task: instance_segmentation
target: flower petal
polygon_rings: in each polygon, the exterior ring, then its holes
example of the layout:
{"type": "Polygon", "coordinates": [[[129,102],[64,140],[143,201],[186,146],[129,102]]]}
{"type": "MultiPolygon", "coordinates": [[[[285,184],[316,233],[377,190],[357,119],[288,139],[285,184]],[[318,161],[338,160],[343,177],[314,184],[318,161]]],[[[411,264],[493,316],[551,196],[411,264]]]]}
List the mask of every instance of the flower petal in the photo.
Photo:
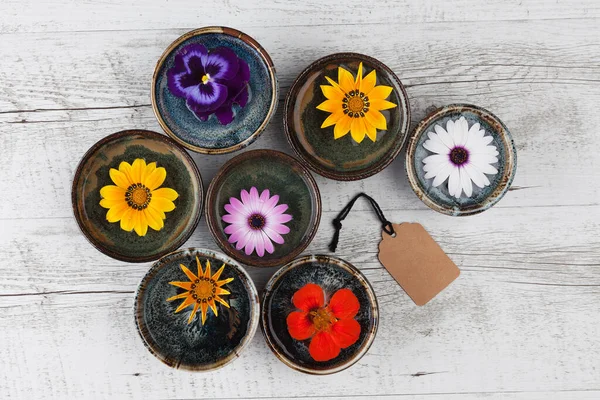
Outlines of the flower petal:
{"type": "Polygon", "coordinates": [[[165,198],[159,197],[155,198],[153,197],[149,204],[150,205],[154,208],[161,210],[164,212],[169,212],[175,209],[175,206],[173,202],[165,198]]]}
{"type": "Polygon", "coordinates": [[[313,336],[316,330],[307,312],[292,312],[288,315],[286,320],[288,331],[291,337],[297,340],[305,340],[313,336]]]}
{"type": "Polygon", "coordinates": [[[432,187],[437,187],[448,179],[452,171],[455,167],[447,164],[443,166],[442,166],[435,175],[435,177],[432,183],[432,187]]]}
{"type": "Polygon", "coordinates": [[[393,108],[398,106],[396,104],[386,100],[380,99],[375,99],[370,99],[370,108],[372,108],[376,110],[385,110],[393,108]]]}
{"type": "Polygon", "coordinates": [[[450,149],[454,148],[455,144],[453,139],[449,133],[441,126],[439,125],[435,125],[434,128],[439,138],[443,143],[444,145],[450,149]]]}
{"type": "Polygon", "coordinates": [[[341,112],[342,108],[342,101],[337,99],[333,100],[326,100],[318,105],[316,108],[320,110],[333,113],[336,112],[341,112]]]}
{"type": "Polygon", "coordinates": [[[265,246],[265,250],[270,254],[272,254],[274,251],[274,247],[272,242],[270,238],[263,232],[261,232],[265,246]]]}
{"type": "Polygon", "coordinates": [[[345,115],[339,119],[336,123],[335,127],[334,128],[334,139],[338,139],[346,135],[350,130],[352,119],[346,115],[345,115]]]}
{"type": "Polygon", "coordinates": [[[149,190],[154,191],[163,184],[166,177],[166,168],[162,167],[157,168],[147,177],[145,182],[142,182],[149,190]]]}
{"type": "Polygon", "coordinates": [[[244,250],[246,255],[251,255],[255,249],[257,245],[257,237],[256,233],[253,231],[251,232],[250,233],[249,238],[245,246],[244,250]]]}
{"type": "Polygon", "coordinates": [[[156,162],[152,162],[148,164],[147,163],[146,168],[142,169],[141,180],[140,182],[145,182],[148,176],[155,170],[157,166],[156,162]]]}
{"type": "Polygon", "coordinates": [[[228,80],[232,79],[237,75],[239,68],[238,58],[234,51],[226,47],[219,47],[210,51],[204,64],[205,71],[210,77],[210,79],[217,79],[228,80]]]}
{"type": "Polygon", "coordinates": [[[122,161],[119,165],[118,169],[126,175],[128,179],[130,184],[132,184],[134,183],[131,176],[131,171],[132,167],[128,162],[124,161],[122,161]]]}
{"type": "MultiPolygon", "coordinates": [[[[232,197],[229,200],[230,207],[234,209],[236,213],[243,213],[246,218],[250,212],[246,205],[236,198],[232,197]]],[[[232,214],[234,214],[234,212],[230,211],[226,208],[226,210],[232,214]]]]}
{"type": "Polygon", "coordinates": [[[483,173],[477,169],[472,165],[467,163],[463,166],[463,170],[469,177],[474,184],[480,188],[483,188],[485,185],[483,177],[483,173]]]}
{"type": "Polygon", "coordinates": [[[323,332],[319,332],[313,337],[309,346],[309,352],[312,358],[316,361],[328,361],[338,356],[341,349],[339,345],[333,340],[332,335],[328,332],[321,331],[323,332]]]}
{"type": "Polygon", "coordinates": [[[145,217],[144,213],[138,210],[136,214],[134,229],[139,236],[145,236],[147,232],[148,228],[148,223],[145,217]]]}
{"type": "Polygon", "coordinates": [[[109,209],[116,206],[124,204],[126,205],[127,204],[124,199],[125,198],[120,198],[118,199],[102,199],[99,203],[101,207],[109,209]]]}
{"type": "Polygon", "coordinates": [[[366,128],[364,125],[363,118],[353,118],[352,122],[351,123],[351,135],[354,141],[358,142],[356,143],[361,143],[364,138],[366,135],[366,128]]]}
{"type": "Polygon", "coordinates": [[[365,115],[367,122],[374,126],[376,128],[381,130],[385,130],[387,129],[387,125],[386,120],[382,113],[376,110],[370,109],[369,110],[365,115]]]}
{"type": "Polygon", "coordinates": [[[267,226],[263,227],[263,232],[274,242],[278,244],[283,244],[284,240],[282,236],[271,228],[267,226]]]}
{"type": "Polygon", "coordinates": [[[151,202],[146,210],[154,216],[154,218],[160,219],[161,221],[165,219],[166,217],[165,213],[152,205],[152,203],[151,202]]]}
{"type": "MultiPolygon", "coordinates": [[[[271,223],[271,218],[267,223],[270,229],[280,234],[287,234],[290,232],[290,228],[283,224],[284,223],[277,222],[271,223]]],[[[291,220],[291,216],[287,214],[282,214],[282,216],[286,216],[290,218],[288,219],[291,220]]]]}
{"type": "MultiPolygon", "coordinates": [[[[250,233],[251,229],[247,226],[241,226],[237,225],[236,224],[235,229],[230,230],[233,231],[228,239],[229,243],[236,243],[240,242],[243,237],[250,233]]],[[[245,241],[244,244],[240,246],[238,250],[242,248],[245,244],[245,241]]],[[[229,234],[229,231],[225,233],[229,234]]]]}
{"type": "Polygon", "coordinates": [[[263,257],[264,255],[265,247],[264,243],[264,239],[261,231],[261,234],[259,235],[255,235],[255,240],[256,252],[259,257],[263,257]]]}
{"type": "Polygon", "coordinates": [[[123,202],[110,208],[107,213],[106,218],[108,222],[113,223],[119,221],[125,214],[125,213],[130,207],[123,200],[123,202]]]}
{"type": "Polygon", "coordinates": [[[392,87],[383,85],[375,86],[372,90],[367,93],[367,96],[370,97],[370,101],[372,101],[378,99],[386,99],[391,93],[393,89],[392,87]]]}
{"type": "Polygon", "coordinates": [[[459,168],[453,168],[449,176],[448,186],[449,192],[450,195],[455,197],[458,198],[460,197],[460,193],[462,190],[460,184],[460,175],[458,169],[459,168]]]}
{"type": "Polygon", "coordinates": [[[142,159],[139,158],[134,160],[131,171],[131,176],[133,183],[142,183],[141,176],[142,176],[142,172],[146,167],[146,162],[142,159]]]}
{"type": "Polygon", "coordinates": [[[350,289],[344,288],[335,292],[330,301],[328,307],[335,316],[336,318],[341,319],[354,318],[357,314],[360,308],[359,302],[356,296],[350,289]]]}
{"type": "Polygon", "coordinates": [[[324,303],[324,293],[322,289],[319,285],[312,283],[308,283],[293,294],[292,301],[295,307],[306,312],[322,307],[323,307],[324,303]]]}
{"type": "Polygon", "coordinates": [[[150,209],[146,208],[148,209],[143,210],[143,212],[148,223],[148,224],[153,230],[158,231],[164,226],[164,222],[161,218],[157,218],[156,214],[151,212],[150,209]]]}
{"type": "Polygon", "coordinates": [[[461,184],[462,189],[467,197],[471,197],[473,192],[472,183],[472,182],[468,174],[464,169],[463,167],[459,168],[459,169],[461,184]]]}
{"type": "Polygon", "coordinates": [[[270,211],[270,212],[265,215],[267,216],[273,216],[282,214],[288,209],[288,205],[286,204],[280,204],[276,206],[270,211]]]}
{"type": "Polygon", "coordinates": [[[367,136],[374,142],[376,142],[377,136],[377,132],[376,128],[365,120],[364,122],[367,133],[367,136]]]}
{"type": "Polygon", "coordinates": [[[330,126],[335,125],[345,114],[341,111],[337,111],[337,112],[330,114],[324,121],[321,126],[321,128],[326,128],[330,126]]]}
{"type": "Polygon", "coordinates": [[[370,73],[363,77],[359,89],[361,91],[364,93],[369,93],[375,87],[376,83],[376,70],[372,70],[370,73]]]}
{"type": "Polygon", "coordinates": [[[277,225],[286,223],[292,220],[292,216],[289,214],[273,214],[275,215],[270,215],[267,220],[268,222],[268,226],[271,227],[271,225],[277,225]]]}
{"type": "Polygon", "coordinates": [[[341,67],[338,67],[338,83],[341,89],[347,93],[355,89],[355,83],[354,76],[347,70],[341,67]]]}
{"type": "Polygon", "coordinates": [[[129,208],[125,211],[121,217],[120,222],[120,228],[126,231],[132,231],[134,227],[134,225],[133,214],[138,211],[131,209],[133,208],[127,207],[129,208]]]}
{"type": "Polygon", "coordinates": [[[126,190],[123,188],[113,185],[108,185],[103,187],[102,187],[100,191],[100,196],[105,199],[112,200],[123,200],[124,202],[126,190]]]}
{"type": "Polygon", "coordinates": [[[119,187],[123,189],[127,189],[130,185],[129,180],[125,174],[116,169],[112,168],[111,168],[109,172],[112,181],[119,187]]]}
{"type": "Polygon", "coordinates": [[[179,197],[178,193],[174,190],[173,189],[164,187],[165,188],[160,188],[155,190],[151,192],[152,194],[152,198],[160,197],[171,201],[175,200],[179,197]]]}
{"type": "Polygon", "coordinates": [[[236,214],[227,214],[223,215],[222,220],[227,223],[230,224],[242,224],[246,225],[247,223],[247,218],[243,215],[239,213],[234,213],[236,214]]]}
{"type": "Polygon", "coordinates": [[[450,149],[441,141],[437,135],[431,132],[428,133],[436,138],[434,139],[429,139],[424,142],[423,145],[424,148],[432,152],[443,155],[448,155],[450,151],[450,149]]]}
{"type": "Polygon", "coordinates": [[[354,344],[358,340],[360,336],[361,328],[360,324],[354,319],[344,319],[340,320],[333,325],[331,329],[331,334],[333,339],[335,343],[343,349],[348,347],[354,344]]]}
{"type": "Polygon", "coordinates": [[[175,60],[176,67],[180,68],[179,63],[183,64],[183,65],[188,73],[197,72],[204,73],[204,70],[198,71],[191,68],[201,67],[205,63],[208,52],[205,46],[198,43],[187,45],[180,50],[179,54],[181,57],[181,61],[175,60]],[[196,58],[200,65],[196,65],[192,59],[196,58]]]}
{"type": "Polygon", "coordinates": [[[215,111],[214,113],[221,125],[227,125],[233,121],[234,117],[234,113],[232,107],[228,104],[224,104],[215,111]]]}
{"type": "Polygon", "coordinates": [[[341,101],[344,97],[344,95],[339,89],[332,86],[325,85],[321,85],[320,87],[324,96],[328,99],[333,100],[337,100],[341,101]]]}
{"type": "Polygon", "coordinates": [[[207,83],[198,85],[190,88],[190,89],[187,93],[187,104],[189,109],[196,113],[201,113],[218,109],[227,100],[228,90],[225,85],[212,81],[208,81],[207,83]]]}

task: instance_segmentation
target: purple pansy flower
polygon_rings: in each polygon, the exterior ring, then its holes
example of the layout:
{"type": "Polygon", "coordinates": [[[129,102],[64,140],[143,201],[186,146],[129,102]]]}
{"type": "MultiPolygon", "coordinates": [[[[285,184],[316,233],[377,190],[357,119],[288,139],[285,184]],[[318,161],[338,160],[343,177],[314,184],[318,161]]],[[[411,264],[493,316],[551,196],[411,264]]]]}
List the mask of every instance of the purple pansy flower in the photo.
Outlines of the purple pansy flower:
{"type": "Polygon", "coordinates": [[[206,121],[210,115],[215,114],[220,123],[224,125],[231,123],[234,117],[232,105],[236,104],[243,108],[247,103],[249,98],[248,83],[250,76],[250,71],[247,63],[236,55],[234,51],[225,47],[217,47],[209,52],[203,44],[191,44],[182,48],[175,57],[174,66],[168,70],[168,88],[173,95],[186,99],[187,106],[201,121],[206,121]]]}

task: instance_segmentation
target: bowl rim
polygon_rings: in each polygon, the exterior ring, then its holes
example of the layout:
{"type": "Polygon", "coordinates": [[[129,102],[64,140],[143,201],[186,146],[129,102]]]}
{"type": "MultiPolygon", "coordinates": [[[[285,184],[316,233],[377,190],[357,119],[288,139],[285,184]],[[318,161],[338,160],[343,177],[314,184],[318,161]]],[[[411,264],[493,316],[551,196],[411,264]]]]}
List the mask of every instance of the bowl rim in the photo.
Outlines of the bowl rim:
{"type": "Polygon", "coordinates": [[[310,64],[296,77],[285,98],[283,109],[283,123],[287,140],[297,156],[305,162],[311,170],[327,178],[340,181],[350,181],[361,180],[374,175],[380,172],[391,164],[401,152],[408,138],[411,115],[409,99],[405,87],[395,73],[384,63],[372,57],[360,53],[348,52],[338,52],[318,59],[310,64]],[[313,71],[328,63],[349,57],[354,58],[372,65],[378,69],[385,71],[400,89],[402,123],[398,134],[403,136],[394,150],[388,152],[380,161],[363,170],[343,172],[335,172],[325,168],[319,163],[304,154],[302,146],[298,142],[293,128],[292,130],[293,108],[298,92],[306,77],[313,71]]]}
{"type": "Polygon", "coordinates": [[[370,283],[361,271],[352,264],[341,258],[329,255],[317,254],[303,256],[295,259],[282,267],[271,277],[264,288],[261,303],[261,329],[266,342],[268,346],[278,359],[291,368],[304,373],[315,375],[327,375],[339,372],[348,368],[355,364],[367,353],[373,342],[377,333],[379,321],[379,307],[376,295],[374,290],[370,283]],[[308,262],[316,262],[329,262],[334,261],[334,264],[346,270],[359,280],[366,292],[369,298],[373,317],[372,327],[368,333],[365,341],[354,356],[344,363],[332,368],[320,370],[311,369],[298,364],[286,356],[285,352],[278,350],[270,330],[267,329],[268,324],[267,319],[267,302],[271,296],[273,288],[277,283],[286,273],[295,268],[308,262]]]}
{"type": "Polygon", "coordinates": [[[316,182],[307,167],[292,156],[277,150],[267,149],[256,149],[247,151],[232,158],[222,165],[212,180],[207,190],[206,204],[205,211],[207,224],[210,232],[213,238],[221,250],[226,254],[244,264],[255,267],[270,267],[279,266],[287,263],[303,252],[313,240],[320,224],[322,210],[322,206],[320,192],[316,182]],[[295,249],[284,256],[276,259],[269,260],[261,259],[258,261],[250,260],[250,257],[244,254],[233,250],[230,243],[220,235],[221,231],[218,226],[218,222],[213,216],[212,210],[216,199],[216,188],[221,185],[222,181],[229,171],[248,159],[257,157],[259,158],[268,157],[274,157],[279,159],[283,162],[298,167],[308,187],[309,191],[312,191],[315,199],[315,206],[313,213],[315,220],[311,227],[309,225],[308,234],[305,240],[300,243],[295,249]]]}
{"type": "Polygon", "coordinates": [[[184,244],[191,236],[195,230],[201,218],[204,205],[204,189],[201,175],[196,164],[183,147],[168,137],[162,134],[153,131],[141,129],[129,129],[116,132],[105,137],[99,140],[86,151],[79,162],[74,175],[71,187],[71,204],[75,219],[79,228],[90,244],[102,253],[114,259],[127,262],[138,263],[154,261],[176,250],[184,244]],[[87,230],[83,222],[84,218],[78,210],[78,199],[80,198],[77,188],[85,164],[89,161],[90,157],[106,144],[124,137],[135,135],[140,135],[144,137],[160,140],[167,147],[177,150],[188,163],[191,167],[193,175],[190,179],[194,179],[198,182],[199,192],[198,197],[200,203],[190,225],[187,227],[188,231],[178,240],[164,250],[154,255],[146,256],[125,255],[112,250],[106,247],[102,242],[95,239],[87,230]]]}
{"type": "Polygon", "coordinates": [[[151,105],[156,118],[162,129],[173,139],[186,148],[195,152],[205,154],[224,154],[233,152],[241,149],[251,144],[259,137],[271,120],[274,115],[278,101],[278,85],[275,68],[272,59],[264,48],[254,39],[250,36],[236,29],[222,26],[208,26],[192,30],[183,34],[169,45],[157,61],[153,74],[151,85],[151,105]],[[266,65],[269,74],[272,93],[269,109],[265,118],[252,135],[240,142],[231,146],[223,148],[207,148],[194,145],[185,141],[180,138],[170,129],[159,110],[156,99],[156,84],[158,77],[160,71],[167,58],[175,48],[185,41],[193,37],[210,33],[216,33],[231,36],[239,39],[255,50],[266,65]]]}
{"type": "Polygon", "coordinates": [[[490,208],[503,198],[513,181],[516,172],[517,160],[517,151],[511,133],[503,122],[494,114],[485,108],[466,103],[453,103],[436,109],[431,112],[416,125],[407,145],[405,164],[406,174],[410,185],[415,194],[430,208],[443,214],[454,216],[466,216],[478,214],[490,208]],[[446,207],[433,200],[420,185],[414,166],[416,147],[420,137],[425,133],[425,128],[431,124],[434,120],[442,118],[449,114],[464,111],[468,111],[473,113],[493,127],[504,146],[506,158],[504,172],[498,184],[494,189],[482,202],[475,205],[459,209],[446,207]]]}
{"type": "Polygon", "coordinates": [[[222,253],[204,248],[191,247],[184,249],[180,249],[165,255],[158,260],[156,260],[141,280],[136,289],[134,299],[133,310],[136,329],[144,345],[149,351],[153,355],[164,364],[172,368],[196,372],[205,372],[219,369],[229,364],[239,357],[241,353],[245,350],[255,335],[258,328],[260,315],[260,303],[257,289],[251,277],[242,265],[233,259],[222,253]],[[154,278],[157,272],[166,265],[162,264],[163,257],[164,258],[176,255],[179,253],[188,253],[212,258],[216,258],[235,268],[244,279],[244,286],[247,290],[250,298],[251,308],[250,326],[246,334],[236,348],[224,358],[218,360],[213,364],[207,367],[203,366],[196,366],[185,364],[176,364],[162,357],[160,353],[155,349],[152,346],[146,335],[150,335],[149,331],[143,320],[143,312],[142,295],[145,290],[142,286],[148,281],[154,278]],[[210,252],[212,256],[208,255],[210,252]]]}

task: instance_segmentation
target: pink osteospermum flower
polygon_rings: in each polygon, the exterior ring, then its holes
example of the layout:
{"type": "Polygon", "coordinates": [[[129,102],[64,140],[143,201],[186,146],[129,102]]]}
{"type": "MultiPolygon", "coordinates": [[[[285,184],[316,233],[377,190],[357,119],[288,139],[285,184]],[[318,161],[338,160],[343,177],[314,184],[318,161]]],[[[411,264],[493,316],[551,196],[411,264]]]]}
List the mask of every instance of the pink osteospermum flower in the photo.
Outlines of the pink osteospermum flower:
{"type": "Polygon", "coordinates": [[[266,251],[271,255],[274,251],[273,242],[280,244],[284,243],[283,235],[289,233],[290,229],[284,224],[292,220],[292,216],[284,213],[288,208],[288,204],[279,204],[279,195],[270,196],[269,189],[263,190],[260,196],[256,187],[252,187],[250,191],[242,190],[240,195],[241,200],[231,197],[229,203],[223,206],[228,213],[221,218],[224,222],[230,224],[223,230],[229,237],[228,242],[234,244],[237,250],[244,249],[246,255],[250,255],[255,251],[258,256],[263,257],[266,251]]]}

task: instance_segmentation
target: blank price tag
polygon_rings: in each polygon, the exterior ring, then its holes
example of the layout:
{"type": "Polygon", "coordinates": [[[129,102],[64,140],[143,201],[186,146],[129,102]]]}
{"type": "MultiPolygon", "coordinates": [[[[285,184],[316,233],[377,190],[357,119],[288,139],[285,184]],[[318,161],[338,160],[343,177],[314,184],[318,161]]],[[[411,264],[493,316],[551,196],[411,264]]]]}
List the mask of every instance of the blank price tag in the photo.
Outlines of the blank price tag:
{"type": "Polygon", "coordinates": [[[388,271],[417,305],[422,306],[431,300],[459,276],[460,272],[458,268],[422,226],[417,223],[404,223],[400,224],[392,224],[395,236],[390,235],[383,230],[382,235],[382,240],[379,245],[379,260],[388,271]]]}

